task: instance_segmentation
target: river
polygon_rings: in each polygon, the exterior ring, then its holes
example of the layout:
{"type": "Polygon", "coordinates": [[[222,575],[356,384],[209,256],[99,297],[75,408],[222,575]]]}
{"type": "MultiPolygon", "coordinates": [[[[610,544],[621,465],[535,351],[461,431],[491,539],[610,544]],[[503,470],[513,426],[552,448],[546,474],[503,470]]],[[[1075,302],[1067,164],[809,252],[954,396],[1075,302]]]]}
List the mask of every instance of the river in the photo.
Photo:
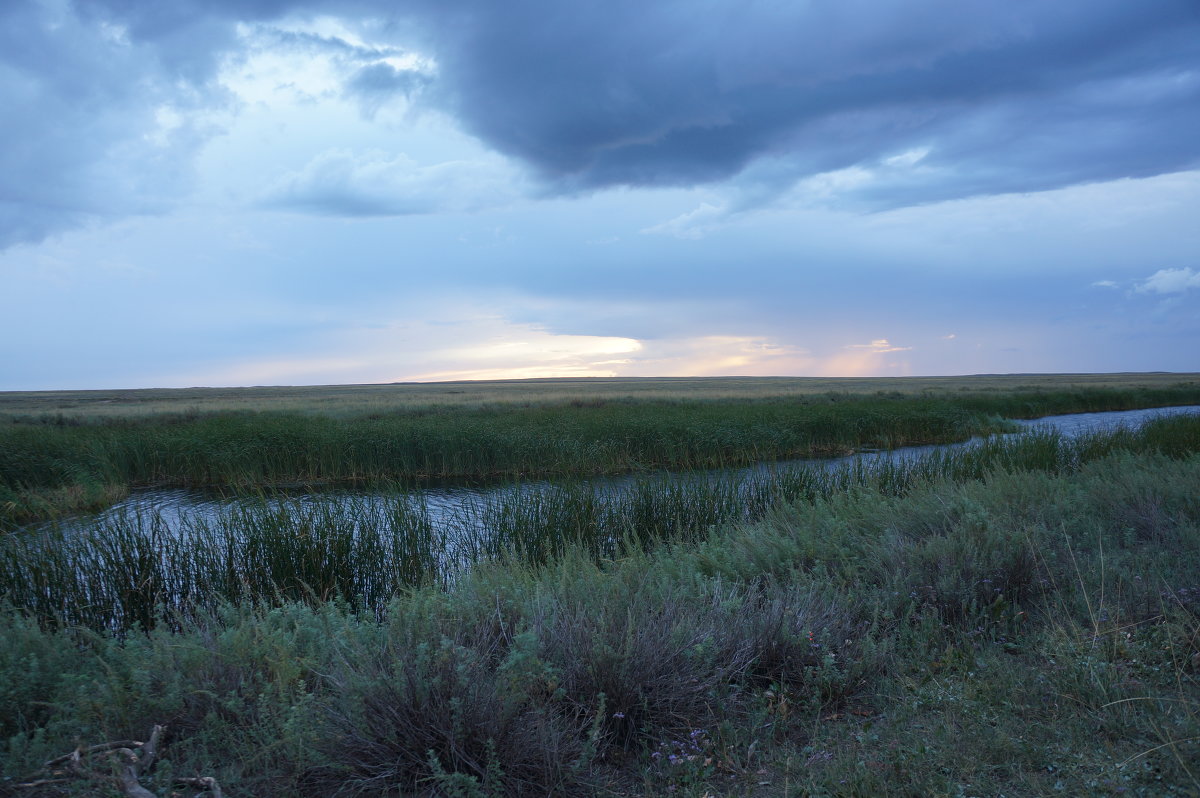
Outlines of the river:
{"type": "MultiPolygon", "coordinates": [[[[724,478],[741,481],[799,466],[835,469],[856,461],[868,464],[887,459],[914,459],[931,452],[975,445],[979,438],[958,443],[897,448],[893,450],[860,452],[843,457],[766,462],[743,468],[681,473],[660,472],[601,477],[567,483],[543,480],[483,486],[440,486],[426,487],[398,495],[414,506],[421,505],[434,527],[479,525],[481,507],[516,494],[546,492],[568,486],[594,490],[603,495],[617,495],[646,480],[688,481],[724,478]]],[[[187,525],[216,520],[242,508],[267,506],[300,510],[328,503],[352,503],[362,507],[396,503],[397,492],[382,493],[363,490],[342,490],[276,494],[265,496],[228,496],[210,491],[190,489],[146,489],[134,491],[124,500],[99,513],[74,517],[57,523],[60,527],[93,527],[135,518],[172,530],[187,525]]],[[[1200,414],[1200,405],[1109,412],[1070,414],[1015,421],[1024,429],[1052,429],[1068,437],[1120,427],[1136,427],[1151,418],[1184,414],[1200,414]]]]}

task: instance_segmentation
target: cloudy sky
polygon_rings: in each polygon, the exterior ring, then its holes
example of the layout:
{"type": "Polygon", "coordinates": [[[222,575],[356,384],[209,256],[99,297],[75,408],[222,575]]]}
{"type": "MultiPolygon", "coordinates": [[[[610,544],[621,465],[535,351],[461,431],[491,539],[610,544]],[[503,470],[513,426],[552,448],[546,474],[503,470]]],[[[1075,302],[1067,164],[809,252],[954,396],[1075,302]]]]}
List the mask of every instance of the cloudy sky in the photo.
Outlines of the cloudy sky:
{"type": "Polygon", "coordinates": [[[1200,371],[1200,4],[1193,0],[516,0],[4,0],[0,19],[0,390],[214,385],[313,384],[546,376],[967,374],[989,372],[1200,371]]]}

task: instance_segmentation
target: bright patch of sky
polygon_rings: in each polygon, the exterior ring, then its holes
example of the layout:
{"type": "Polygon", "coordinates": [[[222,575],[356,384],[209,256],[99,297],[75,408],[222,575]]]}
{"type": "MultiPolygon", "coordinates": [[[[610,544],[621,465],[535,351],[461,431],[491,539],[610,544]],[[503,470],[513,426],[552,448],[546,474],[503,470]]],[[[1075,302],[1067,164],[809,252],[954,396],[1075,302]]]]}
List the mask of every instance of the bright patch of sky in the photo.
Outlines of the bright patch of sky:
{"type": "Polygon", "coordinates": [[[965,5],[947,0],[794,5],[674,2],[462,4],[279,0],[239,3],[16,0],[0,9],[0,99],[11,121],[0,129],[0,389],[375,382],[551,376],[960,374],[985,372],[1200,371],[1200,7],[1190,0],[1160,0],[1136,8],[1116,0],[1076,0],[1019,10],[998,0],[965,5]]]}

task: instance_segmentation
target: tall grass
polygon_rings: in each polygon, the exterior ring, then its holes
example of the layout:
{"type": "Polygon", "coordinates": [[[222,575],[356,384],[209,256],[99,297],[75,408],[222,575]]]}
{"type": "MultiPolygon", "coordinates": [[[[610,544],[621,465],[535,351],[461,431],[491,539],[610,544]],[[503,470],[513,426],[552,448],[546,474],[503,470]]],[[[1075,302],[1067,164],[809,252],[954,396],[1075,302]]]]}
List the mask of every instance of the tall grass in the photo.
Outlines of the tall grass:
{"type": "MultiPolygon", "coordinates": [[[[915,462],[812,473],[800,499],[765,504],[761,518],[686,530],[667,522],[680,514],[679,501],[655,494],[621,506],[625,524],[637,505],[664,524],[663,538],[634,539],[611,558],[591,547],[601,532],[534,565],[513,544],[496,560],[486,554],[452,583],[401,588],[382,609],[335,589],[294,602],[273,594],[179,612],[144,633],[98,634],[75,627],[47,629],[27,610],[0,611],[0,770],[30,780],[40,763],[78,744],[142,735],[152,722],[170,726],[165,765],[151,786],[165,793],[173,773],[216,775],[230,793],[271,795],[900,794],[1188,794],[1199,786],[1192,773],[1199,746],[1200,476],[1197,419],[1177,418],[1136,433],[1111,433],[1071,442],[1043,433],[915,462]]],[[[270,506],[247,510],[261,537],[287,532],[280,549],[292,561],[357,543],[312,547],[299,521],[268,530],[270,506]]],[[[553,499],[538,497],[512,509],[515,526],[562,520],[553,499]]],[[[275,561],[245,556],[255,570],[267,572],[275,561]]],[[[156,563],[153,552],[123,562],[156,563]]]]}
{"type": "Polygon", "coordinates": [[[265,501],[229,508],[216,517],[193,516],[171,529],[159,515],[132,512],[116,515],[82,529],[54,525],[34,534],[12,534],[0,541],[0,598],[51,623],[125,632],[133,628],[147,628],[226,601],[340,600],[357,611],[379,611],[395,595],[453,570],[455,563],[445,561],[449,548],[433,528],[423,507],[398,498],[384,504],[348,499],[337,502],[276,504],[265,501]]]}
{"type": "Polygon", "coordinates": [[[128,512],[83,525],[50,526],[40,532],[12,534],[0,539],[0,598],[52,623],[125,631],[231,601],[341,600],[357,610],[380,611],[395,594],[426,584],[450,585],[465,571],[491,561],[543,566],[573,551],[585,551],[599,563],[660,545],[698,540],[731,523],[756,521],[779,507],[823,501],[861,489],[897,497],[935,481],[980,479],[997,470],[1063,473],[1119,451],[1168,451],[1178,456],[1197,443],[1200,420],[1183,417],[1152,422],[1140,433],[1121,430],[1068,439],[1046,430],[987,440],[975,446],[934,452],[920,458],[859,461],[833,468],[810,465],[742,475],[719,474],[640,478],[617,490],[595,485],[527,487],[482,494],[436,524],[421,492],[395,492],[378,499],[335,495],[305,499],[241,501],[213,515],[193,514],[172,530],[155,514],[128,512]]]}
{"type": "Polygon", "coordinates": [[[1091,390],[943,397],[827,395],[787,401],[623,402],[439,410],[346,417],[264,411],[202,415],[162,415],[88,423],[49,423],[37,417],[0,424],[0,525],[12,526],[36,518],[54,517],[103,503],[135,486],[215,486],[252,492],[265,486],[347,484],[385,481],[416,485],[435,480],[558,478],[668,469],[681,470],[734,466],[769,460],[839,454],[861,449],[950,442],[1005,429],[1002,418],[1200,402],[1200,389],[1187,386],[1149,390],[1091,390]]]}

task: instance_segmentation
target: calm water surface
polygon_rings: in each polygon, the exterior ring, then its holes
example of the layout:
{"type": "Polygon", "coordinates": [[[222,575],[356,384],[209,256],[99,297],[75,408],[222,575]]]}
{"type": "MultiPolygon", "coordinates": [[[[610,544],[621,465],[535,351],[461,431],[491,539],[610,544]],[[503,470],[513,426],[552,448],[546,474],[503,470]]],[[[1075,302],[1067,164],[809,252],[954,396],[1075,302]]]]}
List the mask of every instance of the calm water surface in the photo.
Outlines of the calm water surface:
{"type": "MultiPolygon", "coordinates": [[[[164,524],[167,530],[218,519],[242,508],[270,507],[302,509],[332,503],[343,503],[382,509],[403,500],[416,509],[423,504],[434,526],[477,526],[481,506],[516,493],[534,493],[557,489],[567,484],[591,488],[607,495],[618,494],[647,479],[646,473],[604,477],[570,483],[542,481],[474,487],[468,486],[427,487],[405,494],[345,490],[284,494],[261,497],[227,497],[204,491],[187,489],[160,489],[135,491],[125,500],[100,513],[73,518],[59,524],[83,528],[131,518],[164,524]]],[[[703,480],[715,477],[745,479],[794,466],[816,466],[833,469],[855,461],[869,463],[887,459],[914,459],[930,452],[975,445],[979,438],[960,443],[899,448],[891,451],[862,452],[844,457],[770,462],[743,468],[681,473],[662,472],[657,478],[668,480],[703,480]]],[[[1054,416],[1015,422],[1025,429],[1053,429],[1068,437],[1122,427],[1136,428],[1149,418],[1200,413],[1200,405],[1054,416]]]]}

